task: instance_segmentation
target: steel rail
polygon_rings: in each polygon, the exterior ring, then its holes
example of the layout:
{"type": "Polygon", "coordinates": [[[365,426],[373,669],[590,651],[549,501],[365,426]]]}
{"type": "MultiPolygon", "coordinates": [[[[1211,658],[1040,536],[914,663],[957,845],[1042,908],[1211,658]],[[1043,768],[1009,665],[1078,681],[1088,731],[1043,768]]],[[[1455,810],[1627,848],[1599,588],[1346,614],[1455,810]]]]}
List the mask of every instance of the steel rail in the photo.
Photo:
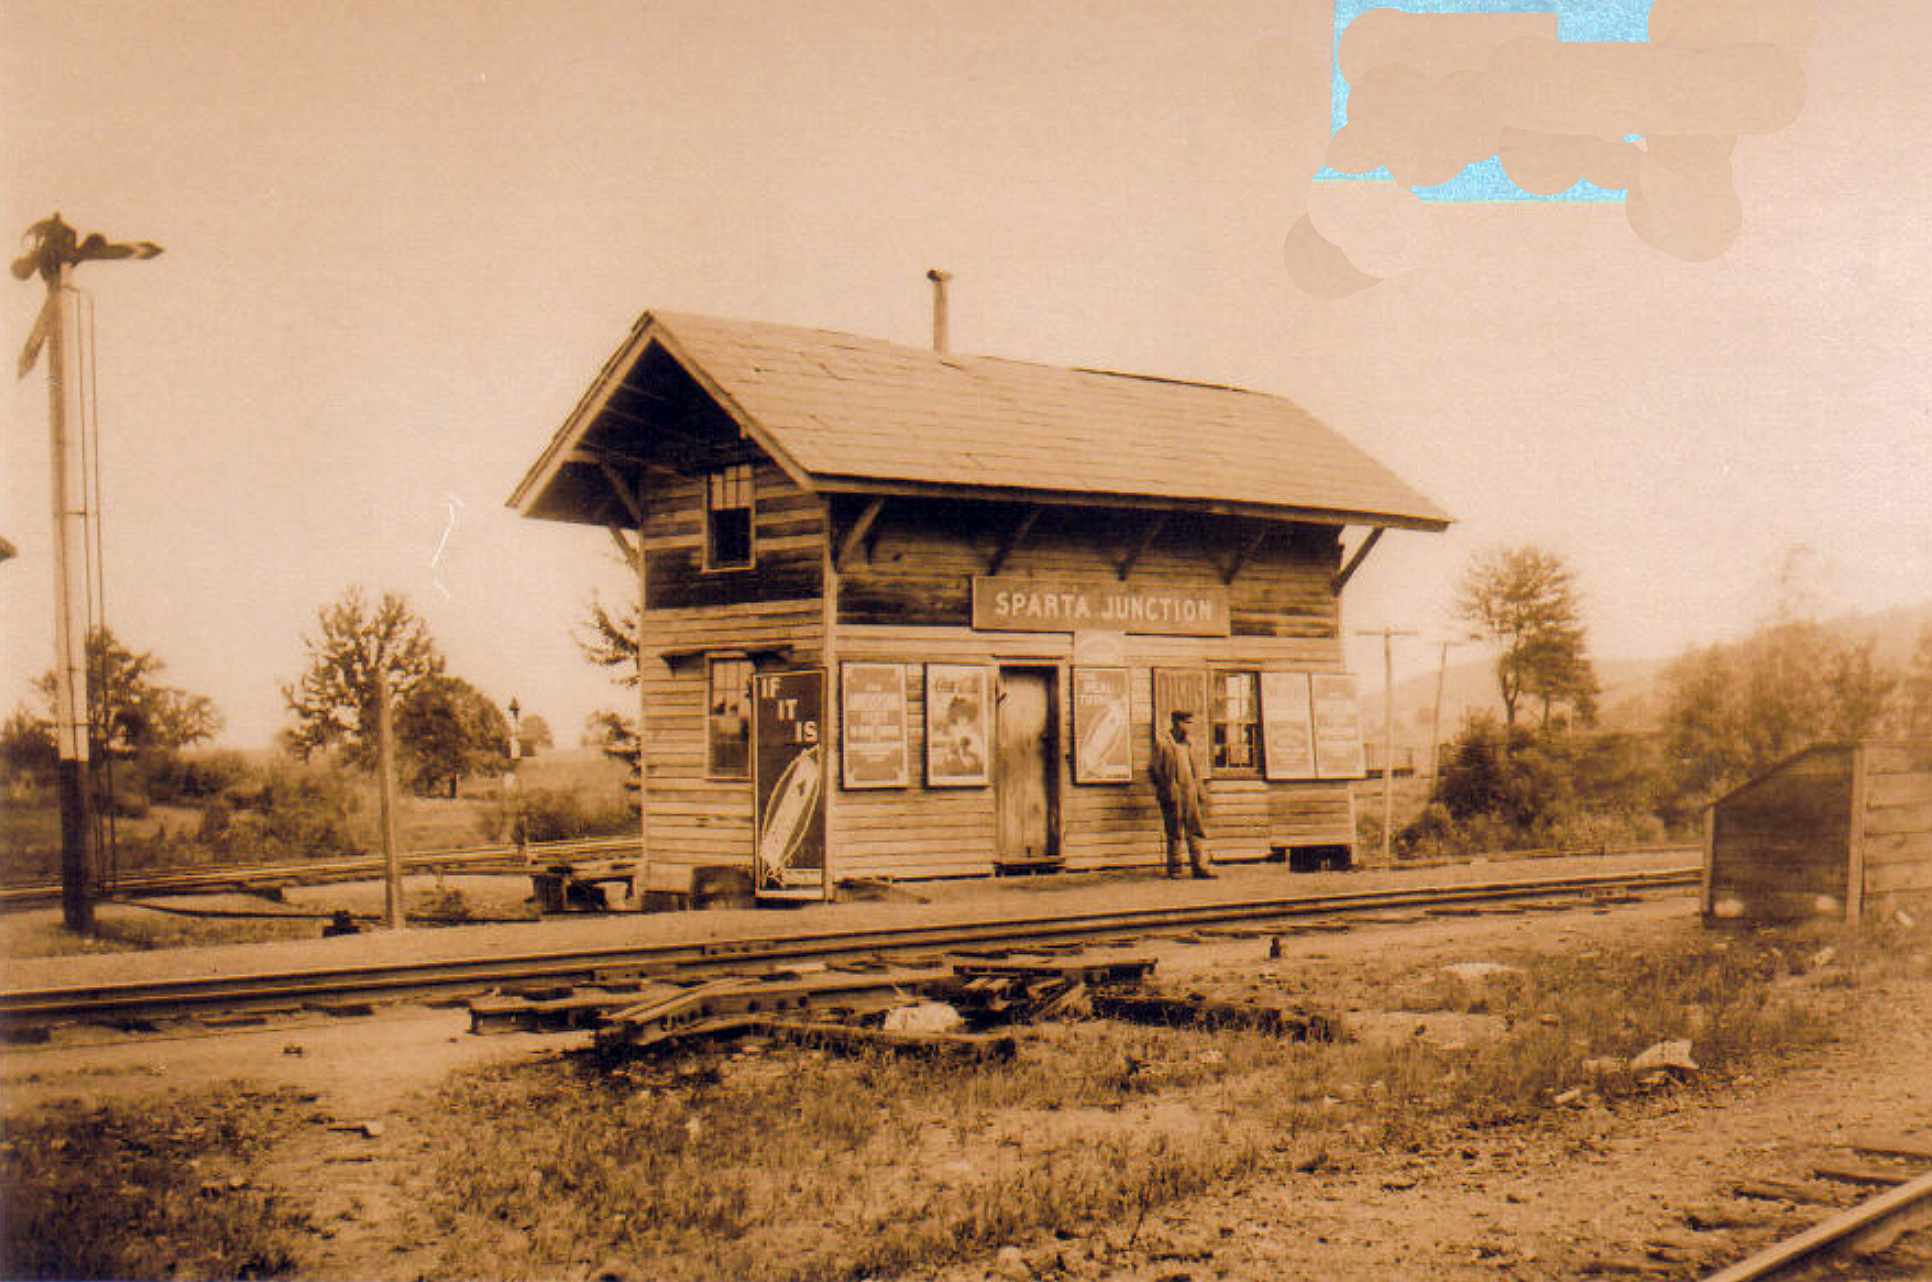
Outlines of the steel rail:
{"type": "Polygon", "coordinates": [[[1707,1277],[1703,1282],[1758,1282],[1800,1262],[1853,1239],[1881,1232],[1908,1220],[1918,1220],[1932,1213],[1924,1204],[1932,1198],[1932,1172],[1877,1195],[1707,1277]]]}
{"type": "Polygon", "coordinates": [[[698,941],[665,942],[496,956],[105,984],[0,991],[0,1022],[14,1027],[75,1020],[130,1019],[216,1008],[243,1009],[329,1001],[388,999],[537,982],[584,984],[670,973],[783,967],[788,964],[1003,944],[1056,942],[1182,930],[1220,924],[1648,889],[1673,889],[1697,884],[1702,870],[1690,868],[1220,901],[1198,904],[1040,915],[698,941]]]}
{"type": "MultiPolygon", "coordinates": [[[[384,866],[379,856],[355,856],[337,859],[292,862],[282,861],[192,867],[118,875],[110,892],[115,896],[218,891],[262,883],[321,882],[381,876],[384,866]]],[[[592,858],[634,856],[639,842],[634,835],[530,843],[526,848],[503,844],[408,853],[403,856],[404,871],[418,873],[502,867],[504,872],[522,872],[526,853],[530,866],[592,858]]],[[[0,886],[0,908],[57,900],[62,890],[58,883],[34,882],[0,886]]]]}
{"type": "MultiPolygon", "coordinates": [[[[381,876],[383,867],[380,856],[355,856],[338,859],[203,865],[119,875],[115,880],[108,898],[168,893],[208,893],[261,884],[316,883],[381,876]]],[[[425,873],[463,869],[522,873],[529,867],[586,859],[634,856],[639,846],[636,835],[621,835],[531,843],[525,848],[499,844],[405,853],[404,872],[425,873]]],[[[1456,865],[1475,860],[1523,860],[1637,854],[1697,854],[1702,848],[1694,844],[1655,845],[1491,852],[1462,859],[1414,861],[1403,866],[1421,868],[1456,865]]],[[[33,881],[0,885],[0,909],[58,900],[62,889],[58,882],[33,881]]]]}

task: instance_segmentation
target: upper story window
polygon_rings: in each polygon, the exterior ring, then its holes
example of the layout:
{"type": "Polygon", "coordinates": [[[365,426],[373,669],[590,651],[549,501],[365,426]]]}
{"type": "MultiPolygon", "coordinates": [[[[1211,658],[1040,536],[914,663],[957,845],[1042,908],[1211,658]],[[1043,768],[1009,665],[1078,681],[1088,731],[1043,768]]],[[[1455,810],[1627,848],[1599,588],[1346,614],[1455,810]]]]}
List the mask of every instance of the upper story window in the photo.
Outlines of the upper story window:
{"type": "Polygon", "coordinates": [[[753,564],[754,470],[750,462],[726,466],[711,472],[706,476],[706,522],[705,569],[748,568],[753,564]]]}
{"type": "Polygon", "coordinates": [[[1212,764],[1217,772],[1254,773],[1260,770],[1260,728],[1257,673],[1250,671],[1216,671],[1211,674],[1211,703],[1212,764]]]}

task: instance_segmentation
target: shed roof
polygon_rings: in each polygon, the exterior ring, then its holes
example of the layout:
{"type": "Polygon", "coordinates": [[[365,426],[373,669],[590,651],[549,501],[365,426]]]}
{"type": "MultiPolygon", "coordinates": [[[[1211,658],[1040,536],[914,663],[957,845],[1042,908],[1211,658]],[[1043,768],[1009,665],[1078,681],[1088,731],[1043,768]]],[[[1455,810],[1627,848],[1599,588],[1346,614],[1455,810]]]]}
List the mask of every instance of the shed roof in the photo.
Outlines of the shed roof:
{"type": "Polygon", "coordinates": [[[509,501],[525,515],[577,520],[563,473],[586,436],[612,434],[600,420],[653,346],[675,358],[722,408],[804,487],[815,491],[998,494],[1048,501],[1136,500],[1141,505],[1249,510],[1296,518],[1440,530],[1449,516],[1374,459],[1285,398],[1224,386],[940,352],[831,331],[667,312],[646,312],[509,501]]]}

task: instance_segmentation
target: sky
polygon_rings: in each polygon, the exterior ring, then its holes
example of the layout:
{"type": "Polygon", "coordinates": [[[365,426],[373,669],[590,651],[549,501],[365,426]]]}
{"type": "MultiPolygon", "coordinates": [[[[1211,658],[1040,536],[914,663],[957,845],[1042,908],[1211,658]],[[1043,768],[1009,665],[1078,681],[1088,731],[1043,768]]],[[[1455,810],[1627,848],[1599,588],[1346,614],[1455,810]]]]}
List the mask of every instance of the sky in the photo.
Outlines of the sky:
{"type": "MultiPolygon", "coordinates": [[[[318,610],[353,585],[407,596],[461,677],[546,719],[567,744],[593,708],[628,704],[581,656],[574,638],[593,593],[626,601],[632,585],[598,530],[518,519],[505,499],[640,312],[652,307],[835,329],[920,345],[930,340],[929,267],[951,271],[951,343],[959,351],[1233,384],[1290,397],[1374,455],[1458,518],[1448,534],[1391,531],[1348,587],[1351,666],[1378,688],[1383,626],[1421,633],[1396,645],[1399,671],[1432,667],[1461,569],[1482,550],[1536,543],[1576,571],[1593,653],[1644,659],[1743,635],[1770,613],[1777,564],[1800,544],[1817,553],[1832,612],[1874,610],[1932,599],[1929,184],[1932,8],[1912,0],[1828,0],[1802,63],[1803,110],[1778,131],[1741,137],[1728,159],[1743,221],[1728,249],[1693,263],[1644,242],[1619,201],[1432,201],[1391,275],[1344,297],[1315,297],[1291,275],[1290,231],[1312,206],[1333,129],[1334,8],[1330,0],[1257,3],[598,0],[169,0],[0,0],[0,227],[17,233],[56,210],[81,231],[165,246],[157,260],[84,264],[76,279],[93,300],[107,620],[124,641],[167,661],[166,680],[216,699],[233,745],[262,745],[287,721],[279,689],[299,676],[318,610]]],[[[0,532],[20,553],[0,567],[0,716],[25,702],[54,656],[45,362],[0,400],[0,532]]],[[[25,344],[43,289],[4,277],[0,336],[25,344]]]]}

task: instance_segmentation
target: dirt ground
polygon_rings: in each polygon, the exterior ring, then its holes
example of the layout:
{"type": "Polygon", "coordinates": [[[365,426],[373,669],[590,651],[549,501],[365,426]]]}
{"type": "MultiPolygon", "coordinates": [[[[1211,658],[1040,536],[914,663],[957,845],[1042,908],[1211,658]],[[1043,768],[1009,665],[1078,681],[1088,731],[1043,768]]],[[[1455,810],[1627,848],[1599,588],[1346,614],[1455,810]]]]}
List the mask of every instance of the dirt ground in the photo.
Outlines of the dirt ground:
{"type": "MultiPolygon", "coordinates": [[[[1116,1223],[1010,1244],[986,1258],[915,1275],[940,1282],[1035,1277],[1171,1282],[1259,1278],[1543,1279],[1594,1276],[1697,1277],[1828,1214],[1828,1207],[1751,1201],[1731,1195],[1739,1180],[1816,1181],[1812,1169],[1867,1133],[1932,1135],[1932,959],[1921,958],[1881,991],[1870,991],[1832,1044],[1717,1091],[1692,1082],[1612,1107],[1590,1097],[1526,1123],[1459,1135],[1418,1152],[1359,1151],[1300,1170],[1284,1158],[1252,1182],[1153,1210],[1139,1223],[1116,1223]]],[[[301,1277],[387,1279],[432,1276],[443,1244],[428,1240],[417,1209],[430,1172],[426,1117],[434,1088],[458,1068],[556,1055],[582,1042],[580,1035],[469,1036],[463,1011],[406,1007],[362,1020],[308,1016],[241,1032],[128,1035],[101,1032],[43,1047],[8,1047],[0,1058],[6,1115],[70,1100],[154,1098],[228,1079],[262,1090],[288,1085],[313,1095],[311,1119],[250,1180],[297,1195],[317,1226],[301,1277]]],[[[1165,984],[1196,992],[1321,994],[1360,1037],[1481,1037],[1480,1016],[1389,1014],[1358,976],[1374,960],[1448,966],[1527,948],[1588,953],[1665,943],[1700,930],[1690,896],[1676,895],[1596,911],[1393,921],[1332,933],[1150,944],[1165,984]]],[[[1885,1262],[1819,1276],[1932,1277],[1932,1256],[1916,1236],[1885,1262]]],[[[518,1243],[477,1243],[480,1262],[518,1243]]],[[[1844,1187],[1832,1196],[1846,1204],[1871,1190],[1844,1187]]]]}

